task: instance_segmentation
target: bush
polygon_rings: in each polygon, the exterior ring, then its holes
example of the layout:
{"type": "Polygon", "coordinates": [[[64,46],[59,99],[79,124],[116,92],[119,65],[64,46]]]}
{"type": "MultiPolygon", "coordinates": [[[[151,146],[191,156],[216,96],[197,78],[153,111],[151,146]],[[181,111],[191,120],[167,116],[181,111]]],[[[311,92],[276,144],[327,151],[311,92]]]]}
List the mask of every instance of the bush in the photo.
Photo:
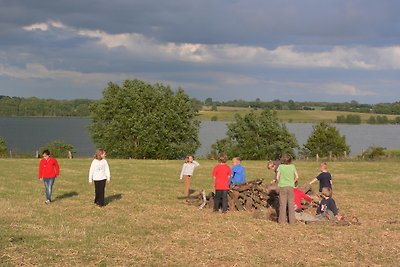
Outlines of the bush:
{"type": "Polygon", "coordinates": [[[54,141],[44,146],[39,149],[39,158],[42,154],[43,150],[48,149],[53,157],[60,158],[68,158],[69,154],[69,150],[74,157],[75,153],[73,146],[70,144],[65,144],[63,141],[57,140],[54,141]]]}
{"type": "Polygon", "coordinates": [[[381,158],[386,156],[385,150],[387,149],[383,147],[372,147],[374,146],[370,147],[365,151],[362,154],[362,158],[363,158],[372,159],[370,160],[381,158]]]}
{"type": "Polygon", "coordinates": [[[0,157],[5,157],[7,154],[8,149],[7,148],[6,142],[4,138],[0,136],[0,157]]]}

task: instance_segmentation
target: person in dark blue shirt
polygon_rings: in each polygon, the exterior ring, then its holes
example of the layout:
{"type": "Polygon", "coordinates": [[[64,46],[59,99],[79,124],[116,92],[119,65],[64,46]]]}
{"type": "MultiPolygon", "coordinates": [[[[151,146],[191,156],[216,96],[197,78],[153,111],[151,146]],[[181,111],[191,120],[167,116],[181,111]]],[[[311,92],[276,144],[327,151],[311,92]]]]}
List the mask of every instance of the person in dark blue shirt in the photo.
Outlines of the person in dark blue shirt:
{"type": "Polygon", "coordinates": [[[327,163],[324,162],[320,164],[320,169],[321,173],[314,179],[310,182],[310,184],[315,183],[313,182],[319,181],[319,192],[322,192],[322,188],[327,187],[331,189],[332,189],[332,177],[330,173],[328,171],[327,163]]]}
{"type": "Polygon", "coordinates": [[[245,184],[246,182],[246,176],[245,169],[241,164],[241,159],[238,157],[236,157],[232,159],[232,161],[234,166],[232,168],[232,174],[229,183],[231,186],[234,185],[238,185],[245,184]]]}

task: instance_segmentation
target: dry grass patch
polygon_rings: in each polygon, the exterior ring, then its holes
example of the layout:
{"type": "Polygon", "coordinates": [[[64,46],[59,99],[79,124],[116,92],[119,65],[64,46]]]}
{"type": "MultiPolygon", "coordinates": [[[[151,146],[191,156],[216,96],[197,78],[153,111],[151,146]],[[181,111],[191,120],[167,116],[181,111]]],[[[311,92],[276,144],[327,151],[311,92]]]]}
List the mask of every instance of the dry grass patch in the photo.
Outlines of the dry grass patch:
{"type": "MultiPolygon", "coordinates": [[[[19,159],[15,160],[0,160],[0,224],[2,228],[0,235],[0,266],[24,266],[192,266],[397,266],[400,256],[400,217],[395,207],[399,200],[400,178],[397,168],[398,162],[341,162],[329,163],[334,179],[334,197],[341,211],[348,216],[357,215],[363,225],[358,226],[306,225],[282,226],[270,221],[254,218],[250,212],[232,212],[224,215],[212,213],[210,209],[200,210],[187,204],[181,199],[183,186],[178,177],[182,161],[165,161],[109,160],[113,178],[106,188],[106,194],[111,202],[104,209],[93,206],[93,188],[87,183],[87,173],[91,159],[60,160],[61,176],[55,183],[54,197],[63,196],[50,205],[45,205],[43,187],[36,179],[38,160],[19,159]]],[[[201,167],[197,168],[191,188],[213,190],[210,174],[215,161],[200,161],[201,167]]],[[[267,172],[265,162],[244,161],[249,178],[265,178],[269,182],[272,174],[267,172]]],[[[311,180],[317,173],[318,164],[314,162],[295,162],[303,182],[311,180]]]]}

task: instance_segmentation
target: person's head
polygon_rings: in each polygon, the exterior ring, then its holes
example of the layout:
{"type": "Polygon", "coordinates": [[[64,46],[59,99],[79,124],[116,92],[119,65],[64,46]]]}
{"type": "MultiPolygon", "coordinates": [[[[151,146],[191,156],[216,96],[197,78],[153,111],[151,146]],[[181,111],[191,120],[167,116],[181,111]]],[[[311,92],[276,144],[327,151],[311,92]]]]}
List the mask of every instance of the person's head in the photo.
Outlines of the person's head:
{"type": "Polygon", "coordinates": [[[185,163],[192,163],[194,159],[193,155],[187,155],[185,159],[185,163]]]}
{"type": "Polygon", "coordinates": [[[270,160],[269,162],[268,160],[267,166],[268,170],[275,170],[276,169],[276,165],[275,161],[270,160]]]}
{"type": "Polygon", "coordinates": [[[44,149],[46,150],[43,150],[42,155],[42,157],[46,159],[49,158],[50,154],[50,151],[48,149],[44,149]]]}
{"type": "Polygon", "coordinates": [[[325,198],[329,198],[332,197],[332,189],[329,187],[323,187],[321,192],[322,194],[325,198]]]}
{"type": "Polygon", "coordinates": [[[291,164],[292,160],[292,156],[290,154],[284,153],[286,154],[283,154],[281,158],[281,163],[283,164],[287,164],[285,165],[290,164],[291,164]]]}
{"type": "Polygon", "coordinates": [[[95,159],[100,160],[104,159],[106,156],[106,151],[104,149],[100,148],[98,149],[97,149],[94,157],[95,159]]]}
{"type": "Polygon", "coordinates": [[[221,153],[219,156],[219,162],[222,163],[226,163],[228,159],[226,154],[225,153],[221,153]]]}
{"type": "Polygon", "coordinates": [[[234,157],[232,160],[233,165],[235,166],[241,164],[241,158],[239,157],[234,157]]]}
{"type": "Polygon", "coordinates": [[[326,162],[324,162],[320,164],[320,170],[321,172],[326,171],[328,170],[328,166],[326,162]]]}

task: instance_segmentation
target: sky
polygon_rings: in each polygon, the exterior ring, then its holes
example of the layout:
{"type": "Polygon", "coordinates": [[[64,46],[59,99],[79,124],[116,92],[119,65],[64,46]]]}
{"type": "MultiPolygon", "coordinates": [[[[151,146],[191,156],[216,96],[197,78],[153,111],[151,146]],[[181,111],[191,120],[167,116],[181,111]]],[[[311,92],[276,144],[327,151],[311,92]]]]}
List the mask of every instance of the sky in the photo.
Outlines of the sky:
{"type": "Polygon", "coordinates": [[[259,98],[264,101],[279,100],[343,102],[353,100],[363,103],[394,102],[400,100],[400,15],[400,1],[394,0],[301,0],[140,0],[56,0],[0,0],[0,95],[62,99],[90,98],[99,100],[109,81],[120,84],[127,79],[139,79],[154,83],[169,84],[174,90],[181,86],[190,96],[203,100],[209,97],[220,101],[237,99],[252,100],[259,98]]]}

